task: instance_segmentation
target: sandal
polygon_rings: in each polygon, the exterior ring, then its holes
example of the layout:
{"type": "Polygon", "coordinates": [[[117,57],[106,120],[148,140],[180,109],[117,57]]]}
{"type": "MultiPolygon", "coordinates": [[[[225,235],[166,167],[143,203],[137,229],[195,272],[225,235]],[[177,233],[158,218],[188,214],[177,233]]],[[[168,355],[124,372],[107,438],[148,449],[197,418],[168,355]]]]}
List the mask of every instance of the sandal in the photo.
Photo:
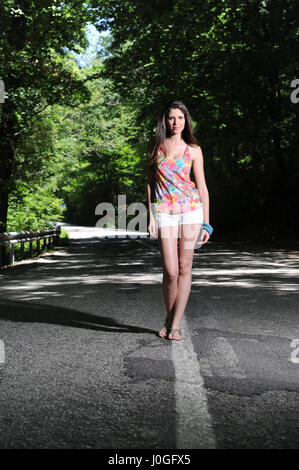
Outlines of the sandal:
{"type": "Polygon", "coordinates": [[[174,336],[177,331],[180,335],[181,333],[180,329],[176,328],[170,328],[169,331],[168,335],[168,339],[177,341],[181,341],[182,339],[182,337],[178,338],[180,339],[175,339],[174,336]],[[172,338],[169,338],[169,334],[172,334],[172,338]]]}
{"type": "Polygon", "coordinates": [[[159,337],[162,338],[166,338],[167,334],[168,334],[169,326],[169,320],[167,316],[165,319],[165,320],[164,324],[158,334],[159,337]]]}

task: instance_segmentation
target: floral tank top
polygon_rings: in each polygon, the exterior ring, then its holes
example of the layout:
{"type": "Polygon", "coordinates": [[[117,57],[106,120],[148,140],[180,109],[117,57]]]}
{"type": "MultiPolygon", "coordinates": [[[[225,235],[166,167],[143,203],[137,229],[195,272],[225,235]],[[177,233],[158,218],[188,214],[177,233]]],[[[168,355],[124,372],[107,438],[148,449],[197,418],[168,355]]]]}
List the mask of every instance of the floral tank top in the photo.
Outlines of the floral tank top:
{"type": "Polygon", "coordinates": [[[183,157],[174,159],[172,158],[165,159],[165,155],[162,144],[158,151],[155,164],[155,195],[154,200],[156,212],[161,213],[176,214],[183,213],[198,209],[202,206],[198,190],[194,182],[190,178],[190,174],[192,163],[189,148],[187,143],[183,157]]]}

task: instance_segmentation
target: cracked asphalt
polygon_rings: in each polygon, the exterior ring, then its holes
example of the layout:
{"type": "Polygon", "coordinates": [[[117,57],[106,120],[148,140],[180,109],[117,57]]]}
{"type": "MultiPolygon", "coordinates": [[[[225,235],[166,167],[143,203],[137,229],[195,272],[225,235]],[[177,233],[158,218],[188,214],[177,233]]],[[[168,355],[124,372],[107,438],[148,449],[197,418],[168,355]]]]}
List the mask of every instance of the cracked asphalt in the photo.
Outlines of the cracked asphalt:
{"type": "MultiPolygon", "coordinates": [[[[0,448],[32,448],[175,449],[177,429],[175,382],[176,377],[172,351],[173,343],[155,336],[165,316],[161,285],[162,269],[157,241],[152,239],[105,238],[95,229],[66,226],[71,236],[70,246],[0,271],[0,338],[5,344],[5,362],[0,365],[0,448]]],[[[272,248],[248,244],[214,241],[196,250],[193,267],[192,289],[186,311],[193,346],[200,368],[217,448],[299,448],[299,364],[291,361],[292,340],[299,339],[299,252],[297,248],[272,248]]]]}

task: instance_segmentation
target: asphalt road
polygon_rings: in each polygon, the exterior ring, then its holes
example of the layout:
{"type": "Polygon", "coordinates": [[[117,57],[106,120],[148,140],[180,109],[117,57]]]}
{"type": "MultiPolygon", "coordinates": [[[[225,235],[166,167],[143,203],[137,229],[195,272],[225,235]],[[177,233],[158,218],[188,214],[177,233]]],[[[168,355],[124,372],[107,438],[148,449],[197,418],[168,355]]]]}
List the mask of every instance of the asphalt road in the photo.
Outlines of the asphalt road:
{"type": "Polygon", "coordinates": [[[251,448],[299,448],[299,357],[294,340],[299,338],[299,292],[298,287],[299,253],[297,249],[271,249],[231,242],[216,243],[212,241],[196,251],[194,259],[192,289],[186,311],[183,333],[184,339],[181,343],[161,339],[156,336],[165,316],[161,285],[162,275],[161,261],[156,239],[104,238],[101,230],[67,226],[71,239],[70,246],[28,262],[23,262],[0,272],[0,362],[5,348],[5,357],[0,365],[0,448],[97,448],[102,449],[251,448]]]}

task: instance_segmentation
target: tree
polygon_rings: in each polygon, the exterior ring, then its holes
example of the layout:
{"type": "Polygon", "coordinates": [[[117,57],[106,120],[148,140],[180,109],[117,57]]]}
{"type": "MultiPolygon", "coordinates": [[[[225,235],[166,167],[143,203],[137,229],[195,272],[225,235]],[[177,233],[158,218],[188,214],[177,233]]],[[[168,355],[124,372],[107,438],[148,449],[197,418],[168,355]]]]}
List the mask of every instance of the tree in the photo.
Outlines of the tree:
{"type": "MultiPolygon", "coordinates": [[[[66,216],[69,221],[82,224],[95,224],[98,218],[95,214],[95,207],[101,202],[109,202],[117,206],[119,194],[126,194],[128,204],[143,196],[136,183],[140,178],[142,170],[139,165],[141,148],[137,141],[141,130],[136,123],[136,110],[121,101],[119,93],[115,88],[110,80],[98,78],[88,82],[88,89],[90,93],[90,101],[79,105],[75,108],[57,105],[53,107],[54,132],[56,140],[54,152],[58,157],[56,167],[56,180],[59,194],[67,204],[67,211],[66,216]]],[[[101,61],[95,61],[91,69],[81,70],[81,74],[87,76],[101,75],[103,67],[101,61]]]]}
{"type": "Polygon", "coordinates": [[[100,8],[102,20],[99,24],[99,29],[110,28],[114,39],[110,48],[110,55],[105,61],[105,76],[109,77],[120,87],[123,97],[131,97],[138,104],[139,114],[149,132],[154,129],[158,109],[172,98],[181,98],[192,111],[197,135],[203,146],[215,217],[221,225],[237,226],[250,220],[257,222],[258,216],[263,225],[271,221],[276,224],[279,217],[294,226],[295,222],[294,213],[298,213],[299,206],[298,187],[299,166],[297,157],[298,139],[298,107],[290,102],[290,82],[299,75],[298,56],[298,14],[296,1],[288,0],[204,0],[155,0],[151,2],[121,0],[117,2],[101,2],[100,8]]]}
{"type": "Polygon", "coordinates": [[[7,0],[1,2],[0,28],[1,32],[0,43],[0,76],[4,82],[7,94],[4,104],[0,105],[0,232],[6,231],[8,200],[10,192],[14,189],[15,174],[17,170],[18,162],[16,157],[19,147],[30,133],[43,110],[48,106],[57,102],[73,105],[89,98],[88,91],[83,81],[74,73],[74,68],[63,58],[67,53],[67,48],[75,49],[85,44],[84,24],[95,19],[95,9],[91,8],[90,2],[47,0],[7,0]]]}

